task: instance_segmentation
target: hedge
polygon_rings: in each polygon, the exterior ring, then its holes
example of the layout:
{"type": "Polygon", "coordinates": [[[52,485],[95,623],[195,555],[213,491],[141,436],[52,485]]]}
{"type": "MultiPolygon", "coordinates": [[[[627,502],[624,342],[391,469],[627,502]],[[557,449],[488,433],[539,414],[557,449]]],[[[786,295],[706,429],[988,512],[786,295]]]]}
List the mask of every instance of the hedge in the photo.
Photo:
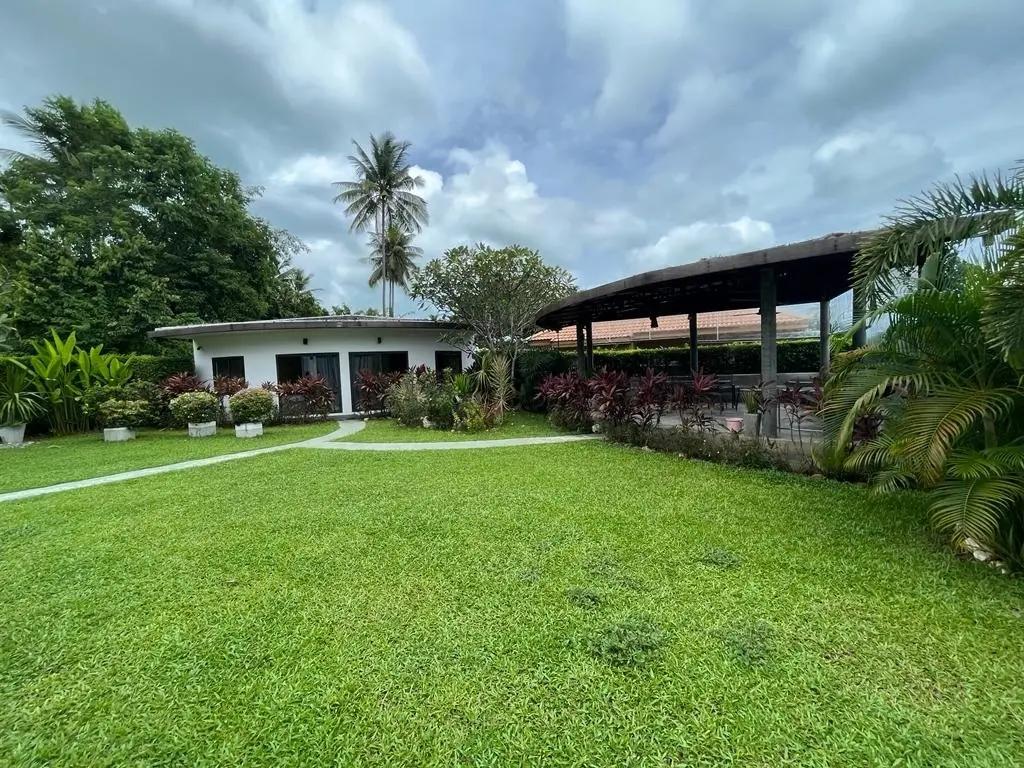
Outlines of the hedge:
{"type": "MultiPolygon", "coordinates": [[[[690,367],[688,347],[676,347],[621,349],[594,349],[594,369],[607,368],[626,372],[631,375],[641,375],[649,367],[675,375],[688,375],[690,367]]],[[[535,394],[537,384],[549,374],[575,370],[576,350],[530,349],[521,353],[517,359],[516,376],[521,402],[528,407],[535,394]]],[[[760,374],[760,358],[761,346],[759,342],[732,342],[723,344],[698,345],[699,364],[706,372],[714,374],[760,374]]],[[[782,340],[778,341],[778,371],[783,372],[814,372],[820,368],[819,338],[782,340]]],[[[847,350],[848,343],[833,348],[834,352],[847,350]]],[[[839,343],[839,337],[834,337],[833,344],[839,343]]]]}
{"type": "Polygon", "coordinates": [[[191,355],[135,355],[132,366],[133,378],[158,383],[162,381],[172,374],[184,371],[194,374],[194,361],[191,355]]]}

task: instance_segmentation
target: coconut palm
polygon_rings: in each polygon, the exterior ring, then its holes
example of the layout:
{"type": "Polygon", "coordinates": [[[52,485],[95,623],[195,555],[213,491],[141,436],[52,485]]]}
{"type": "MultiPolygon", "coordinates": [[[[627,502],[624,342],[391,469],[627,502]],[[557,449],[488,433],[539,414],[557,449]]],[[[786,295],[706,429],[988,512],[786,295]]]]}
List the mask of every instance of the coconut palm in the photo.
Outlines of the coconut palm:
{"type": "Polygon", "coordinates": [[[365,231],[371,228],[385,246],[380,253],[383,279],[378,280],[382,286],[382,312],[387,310],[387,290],[390,254],[387,248],[388,240],[384,235],[393,225],[403,232],[419,232],[428,220],[426,201],[413,191],[425,183],[421,177],[411,175],[408,159],[409,142],[400,142],[388,131],[378,137],[371,136],[369,154],[355,141],[355,153],[348,158],[356,174],[356,180],[334,182],[339,191],[333,201],[346,205],[345,213],[351,217],[350,231],[365,231]]]}
{"type": "Polygon", "coordinates": [[[392,225],[388,229],[384,238],[377,234],[372,235],[370,239],[371,255],[365,259],[372,267],[369,283],[370,287],[376,287],[383,279],[389,286],[390,291],[388,313],[394,317],[394,291],[396,284],[406,290],[416,269],[415,259],[423,254],[422,248],[412,245],[412,234],[392,225]]]}
{"type": "Polygon", "coordinates": [[[847,468],[870,473],[878,488],[920,487],[931,490],[933,524],[961,545],[969,540],[998,552],[1010,564],[1024,569],[1024,174],[1018,168],[1007,179],[978,177],[943,185],[902,205],[885,227],[864,246],[854,263],[855,287],[869,296],[874,308],[865,323],[888,314],[891,325],[875,344],[840,358],[826,387],[823,423],[835,457],[841,454],[847,468]],[[851,450],[855,424],[867,412],[881,416],[883,429],[851,450]]]}

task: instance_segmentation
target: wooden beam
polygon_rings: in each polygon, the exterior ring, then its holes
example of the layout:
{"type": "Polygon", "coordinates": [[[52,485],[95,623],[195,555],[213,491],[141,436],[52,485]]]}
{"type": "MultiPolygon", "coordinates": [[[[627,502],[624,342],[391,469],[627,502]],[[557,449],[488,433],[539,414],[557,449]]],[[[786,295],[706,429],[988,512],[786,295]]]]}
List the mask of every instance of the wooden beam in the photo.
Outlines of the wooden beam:
{"type": "Polygon", "coordinates": [[[593,322],[587,319],[586,326],[586,358],[585,363],[587,376],[593,375],[594,371],[593,331],[593,322]]]}
{"type": "Polygon", "coordinates": [[[695,373],[698,369],[699,365],[698,352],[698,338],[697,317],[696,313],[691,312],[688,316],[689,334],[689,347],[690,367],[691,371],[695,373]]]}
{"type": "Polygon", "coordinates": [[[778,409],[775,400],[777,392],[777,308],[776,283],[774,269],[769,266],[761,270],[760,277],[761,300],[760,305],[761,333],[761,378],[765,388],[765,393],[772,405],[762,417],[762,435],[769,438],[778,437],[778,409]]]}
{"type": "Polygon", "coordinates": [[[577,373],[582,376],[586,374],[586,363],[584,345],[584,327],[582,322],[576,322],[576,344],[577,366],[577,373]]]}
{"type": "Polygon", "coordinates": [[[820,370],[823,383],[830,367],[830,336],[829,332],[830,324],[830,301],[826,298],[821,298],[819,308],[819,328],[820,350],[820,370]]]}

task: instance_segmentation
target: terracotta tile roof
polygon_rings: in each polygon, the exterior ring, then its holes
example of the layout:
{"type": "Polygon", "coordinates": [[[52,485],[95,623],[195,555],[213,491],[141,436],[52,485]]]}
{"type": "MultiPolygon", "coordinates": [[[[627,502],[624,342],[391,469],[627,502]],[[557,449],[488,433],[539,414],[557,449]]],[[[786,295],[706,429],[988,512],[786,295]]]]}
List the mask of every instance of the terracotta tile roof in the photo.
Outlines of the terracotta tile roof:
{"type": "MultiPolygon", "coordinates": [[[[632,344],[653,341],[667,344],[685,342],[689,334],[688,315],[674,315],[658,317],[658,328],[652,328],[648,318],[598,322],[593,323],[594,345],[632,344]]],[[[703,341],[722,339],[734,340],[748,338],[755,341],[760,335],[760,318],[757,308],[697,314],[698,338],[703,341]]],[[[543,331],[531,337],[530,343],[539,346],[571,347],[575,345],[575,328],[571,327],[559,331],[543,331]]],[[[782,312],[777,312],[777,328],[780,335],[789,335],[803,333],[809,329],[810,321],[808,317],[782,312]]]]}

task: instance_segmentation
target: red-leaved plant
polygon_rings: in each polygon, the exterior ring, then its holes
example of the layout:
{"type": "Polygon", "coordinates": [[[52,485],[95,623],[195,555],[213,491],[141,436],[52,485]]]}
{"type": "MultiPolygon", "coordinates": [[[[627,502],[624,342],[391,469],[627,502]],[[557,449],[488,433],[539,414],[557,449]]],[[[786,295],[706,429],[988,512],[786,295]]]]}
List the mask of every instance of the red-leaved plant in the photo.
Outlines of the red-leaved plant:
{"type": "Polygon", "coordinates": [[[180,372],[168,376],[161,384],[161,390],[169,399],[188,392],[205,391],[211,391],[208,383],[196,375],[188,372],[180,372]]]}
{"type": "Polygon", "coordinates": [[[213,391],[219,397],[231,396],[247,388],[248,388],[248,383],[243,377],[218,376],[213,378],[213,391]]]}
{"type": "Polygon", "coordinates": [[[628,375],[624,372],[608,370],[604,368],[589,382],[593,398],[592,402],[594,410],[601,415],[601,419],[612,425],[620,425],[630,421],[633,414],[633,407],[628,375]]]}
{"type": "Polygon", "coordinates": [[[547,405],[552,421],[562,426],[576,430],[589,428],[591,424],[591,412],[592,390],[588,381],[574,372],[549,375],[540,383],[536,397],[547,405]]]}

